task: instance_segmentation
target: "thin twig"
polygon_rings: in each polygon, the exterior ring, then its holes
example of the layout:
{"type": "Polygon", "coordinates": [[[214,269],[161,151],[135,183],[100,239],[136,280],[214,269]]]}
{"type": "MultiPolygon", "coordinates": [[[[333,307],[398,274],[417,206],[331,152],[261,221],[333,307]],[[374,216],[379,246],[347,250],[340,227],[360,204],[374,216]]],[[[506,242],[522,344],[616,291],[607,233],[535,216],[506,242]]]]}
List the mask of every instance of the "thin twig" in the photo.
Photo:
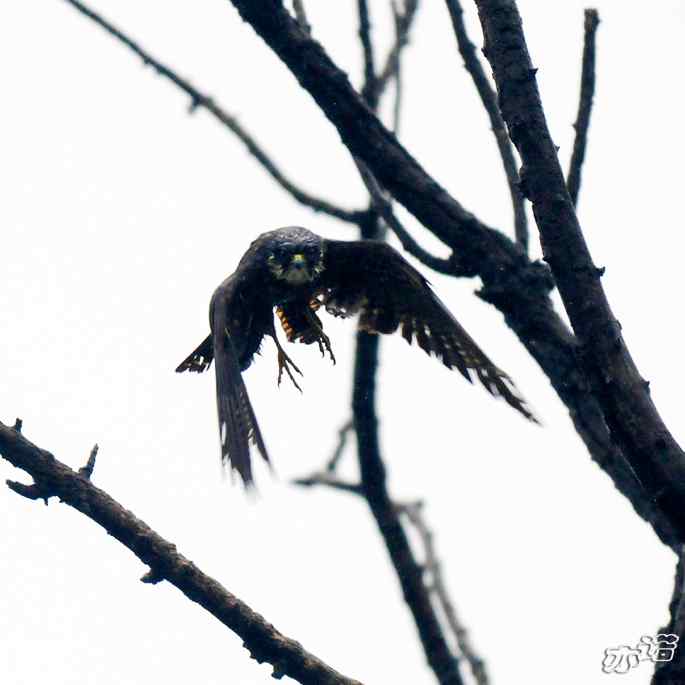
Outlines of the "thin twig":
{"type": "Polygon", "coordinates": [[[473,649],[468,633],[457,615],[454,605],[444,582],[441,565],[436,553],[433,534],[425,521],[423,513],[423,502],[419,502],[403,505],[401,508],[416,530],[422,542],[425,554],[425,568],[430,574],[430,585],[441,607],[460,652],[469,665],[477,685],[488,685],[489,680],[483,659],[473,649]]]}
{"type": "MultiPolygon", "coordinates": [[[[393,122],[392,130],[396,138],[399,134],[403,91],[402,66],[401,53],[398,54],[397,63],[393,79],[394,85],[393,122]]],[[[392,0],[391,3],[394,21],[396,40],[399,40],[402,27],[401,18],[401,14],[395,0],[392,0]]]]}
{"type": "Polygon", "coordinates": [[[588,130],[590,122],[596,80],[595,75],[595,45],[596,31],[600,20],[596,9],[586,9],[584,15],[584,43],[580,93],[577,117],[574,124],[575,134],[574,144],[567,177],[567,187],[573,203],[576,207],[581,183],[581,173],[586,151],[588,130]]]}
{"type": "Polygon", "coordinates": [[[362,97],[368,100],[369,89],[373,89],[376,80],[374,51],[371,36],[371,25],[369,15],[367,0],[358,0],[359,29],[358,33],[362,47],[364,62],[364,83],[362,89],[362,97]]]}
{"type": "Polygon", "coordinates": [[[324,486],[344,492],[364,496],[364,491],[363,486],[359,483],[352,483],[341,479],[327,471],[319,471],[313,473],[308,476],[300,477],[292,480],[293,484],[307,487],[324,486]]]}
{"type": "MultiPolygon", "coordinates": [[[[259,663],[266,662],[273,664],[275,677],[289,676],[299,682],[314,685],[362,685],[340,674],[303,648],[299,643],[285,636],[238,598],[230,593],[215,580],[205,574],[190,561],[178,553],[175,546],[163,538],[104,491],[94,486],[89,479],[55,459],[53,455],[31,443],[13,428],[0,423],[0,453],[8,462],[30,474],[36,485],[23,488],[39,487],[45,497],[55,496],[97,523],[142,560],[151,570],[142,578],[146,583],[166,580],[175,586],[191,600],[201,606],[244,640],[243,645],[259,663]]],[[[14,492],[27,496],[15,483],[8,483],[14,492]]]]}
{"type": "Polygon", "coordinates": [[[519,187],[519,177],[514,149],[499,109],[496,92],[492,87],[473,44],[469,38],[463,18],[463,10],[459,0],[446,0],[447,6],[451,19],[459,51],[464,61],[464,65],[472,79],[491,124],[506,176],[514,213],[515,234],[516,242],[527,252],[529,238],[527,220],[524,204],[524,198],[519,187]]]}
{"type": "Polygon", "coordinates": [[[455,262],[450,259],[439,258],[431,254],[419,245],[397,218],[393,210],[390,202],[385,196],[377,181],[364,162],[356,158],[354,160],[358,168],[361,177],[370,195],[373,206],[391,230],[396,234],[405,250],[425,265],[437,272],[455,276],[455,262]]]}
{"type": "Polygon", "coordinates": [[[304,5],[303,0],[293,0],[293,7],[297,20],[300,25],[307,33],[311,34],[311,26],[308,20],[306,12],[304,5]]]}
{"type": "Polygon", "coordinates": [[[160,75],[166,78],[189,96],[191,100],[191,111],[200,108],[204,108],[235,135],[236,135],[272,178],[297,201],[317,212],[323,213],[346,222],[358,224],[360,212],[351,211],[336,206],[329,202],[314,196],[301,189],[288,179],[256,141],[235,118],[214,102],[212,98],[203,93],[187,80],[152,56],[129,37],[104,18],[77,0],[64,0],[69,4],[101,27],[142,59],[144,64],[150,66],[160,75]]]}
{"type": "Polygon", "coordinates": [[[378,102],[388,84],[396,75],[402,50],[409,44],[409,34],[418,8],[419,0],[406,0],[403,13],[401,12],[397,21],[397,29],[394,43],[387,57],[383,68],[363,95],[371,108],[375,110],[378,102]]]}
{"type": "Polygon", "coordinates": [[[97,442],[91,450],[87,463],[79,469],[78,473],[88,479],[90,479],[94,470],[96,459],[99,449],[97,442]]]}
{"type": "Polygon", "coordinates": [[[338,431],[338,443],[332,455],[326,465],[325,469],[329,474],[335,471],[344,451],[349,433],[354,430],[354,421],[350,417],[338,431]]]}

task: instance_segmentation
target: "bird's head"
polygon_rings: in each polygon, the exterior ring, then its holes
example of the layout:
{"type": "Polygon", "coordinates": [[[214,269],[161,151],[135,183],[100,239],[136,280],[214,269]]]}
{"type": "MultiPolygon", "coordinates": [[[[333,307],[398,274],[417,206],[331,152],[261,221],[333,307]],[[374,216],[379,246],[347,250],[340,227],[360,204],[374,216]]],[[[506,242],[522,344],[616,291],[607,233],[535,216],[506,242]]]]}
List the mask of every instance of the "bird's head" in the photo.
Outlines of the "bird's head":
{"type": "Polygon", "coordinates": [[[285,281],[288,285],[295,286],[304,285],[313,281],[323,269],[323,242],[320,237],[303,228],[293,227],[291,228],[279,229],[268,234],[265,242],[266,254],[266,262],[271,273],[279,280],[285,281]]]}

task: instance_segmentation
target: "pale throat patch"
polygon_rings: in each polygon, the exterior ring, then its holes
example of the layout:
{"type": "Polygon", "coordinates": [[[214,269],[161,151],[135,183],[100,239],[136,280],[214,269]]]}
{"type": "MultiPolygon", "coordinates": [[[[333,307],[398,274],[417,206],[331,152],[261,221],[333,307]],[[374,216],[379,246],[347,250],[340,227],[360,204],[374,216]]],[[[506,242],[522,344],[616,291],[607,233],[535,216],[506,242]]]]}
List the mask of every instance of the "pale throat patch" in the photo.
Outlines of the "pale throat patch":
{"type": "Polygon", "coordinates": [[[285,281],[291,285],[301,285],[312,280],[309,270],[306,268],[298,268],[291,266],[286,270],[282,277],[285,281]]]}

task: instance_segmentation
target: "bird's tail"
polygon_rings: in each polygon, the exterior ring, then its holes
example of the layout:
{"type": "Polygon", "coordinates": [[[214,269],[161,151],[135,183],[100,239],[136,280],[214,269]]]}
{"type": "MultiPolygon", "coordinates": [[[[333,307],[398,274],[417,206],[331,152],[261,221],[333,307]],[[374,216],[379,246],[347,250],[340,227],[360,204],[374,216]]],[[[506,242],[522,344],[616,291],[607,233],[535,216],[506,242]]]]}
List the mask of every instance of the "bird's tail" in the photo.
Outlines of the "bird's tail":
{"type": "Polygon", "coordinates": [[[214,357],[214,352],[212,336],[210,335],[176,368],[176,372],[180,373],[185,371],[196,372],[200,373],[208,369],[210,366],[214,357]]]}
{"type": "Polygon", "coordinates": [[[225,326],[224,315],[215,313],[215,331],[213,347],[215,362],[217,405],[219,422],[222,461],[230,463],[231,468],[238,471],[246,487],[253,484],[252,470],[250,456],[250,443],[255,444],[263,459],[268,463],[268,455],[254,411],[247,392],[231,337],[225,326]]]}

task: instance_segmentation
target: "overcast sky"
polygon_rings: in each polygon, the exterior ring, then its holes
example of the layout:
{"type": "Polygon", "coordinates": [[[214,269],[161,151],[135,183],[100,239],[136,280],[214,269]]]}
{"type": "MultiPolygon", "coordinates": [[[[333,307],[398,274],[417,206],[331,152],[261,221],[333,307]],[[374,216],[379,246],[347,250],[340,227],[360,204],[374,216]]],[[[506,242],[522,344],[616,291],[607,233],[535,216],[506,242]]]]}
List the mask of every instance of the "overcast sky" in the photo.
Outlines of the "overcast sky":
{"type": "MultiPolygon", "coordinates": [[[[433,683],[392,568],[364,501],[333,492],[298,490],[287,482],[320,466],[335,447],[337,430],[349,416],[354,323],[325,319],[339,363],[334,367],[310,346],[287,350],[304,372],[303,396],[286,383],[276,388],[276,354],[270,341],[245,378],[275,465],[276,478],[258,466],[259,498],[251,500],[220,471],[213,374],[176,376],[172,369],[206,336],[208,298],[259,232],[298,223],[328,237],[355,238],[355,229],[301,208],[272,183],[239,142],[203,112],[188,116],[188,99],[61,0],[0,3],[0,58],[4,66],[0,177],[3,262],[0,421],[23,418],[25,436],[74,468],[83,465],[94,442],[101,448],[93,480],[269,621],[346,675],[371,683],[433,683]]],[[[479,282],[428,275],[437,292],[496,363],[512,375],[545,424],[541,430],[395,336],[382,340],[379,411],[392,495],[399,501],[423,498],[455,604],[496,683],[612,682],[600,669],[604,648],[637,642],[666,623],[675,560],[591,460],[545,377],[494,309],[472,295],[479,282]]],[[[652,4],[599,0],[597,92],[579,207],[580,220],[629,347],[670,430],[682,441],[682,212],[684,5],[677,0],[652,4]]],[[[144,585],[137,580],[147,571],[134,556],[84,516],[53,500],[47,508],[0,489],[0,681],[10,684],[267,683],[270,669],[249,659],[238,638],[168,584],[144,585]]],[[[121,0],[92,5],[240,118],[290,175],[308,189],[348,207],[362,207],[365,193],[347,153],[315,104],[226,0],[189,3],[121,0]]],[[[483,220],[512,235],[511,208],[493,137],[458,55],[444,3],[425,1],[406,58],[402,141],[437,180],[483,220]]],[[[519,6],[553,136],[566,169],[573,138],[582,44],[583,3],[521,0],[519,6]]],[[[306,2],[315,35],[358,85],[361,64],[353,2],[306,2]]],[[[392,35],[385,1],[370,2],[378,41],[386,47],[392,35]]],[[[622,685],[648,682],[652,670],[645,664],[619,679],[622,685]]],[[[472,2],[464,3],[475,43],[483,43],[472,2]]],[[[354,450],[348,450],[342,473],[355,476],[354,450]]],[[[410,218],[406,224],[430,247],[436,246],[410,218]]],[[[1,478],[26,479],[1,461],[1,478]]],[[[537,233],[532,226],[532,252],[539,256],[537,233]]]]}

